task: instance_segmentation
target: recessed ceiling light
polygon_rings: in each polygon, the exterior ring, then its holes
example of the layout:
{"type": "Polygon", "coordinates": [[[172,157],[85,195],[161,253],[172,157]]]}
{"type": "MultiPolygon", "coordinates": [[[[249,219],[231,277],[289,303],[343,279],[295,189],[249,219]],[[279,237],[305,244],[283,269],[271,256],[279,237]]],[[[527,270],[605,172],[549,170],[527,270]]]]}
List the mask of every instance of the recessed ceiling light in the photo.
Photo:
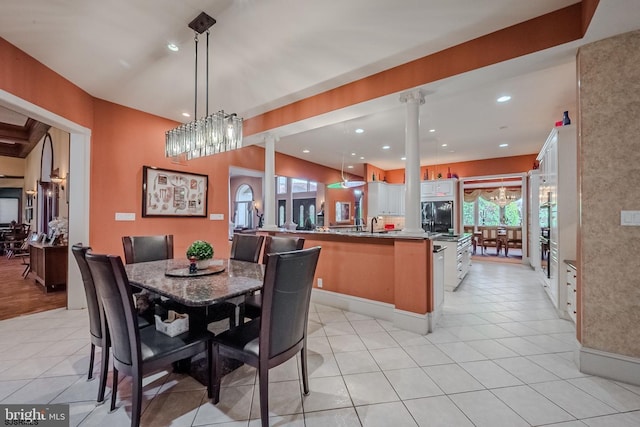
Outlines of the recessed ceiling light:
{"type": "Polygon", "coordinates": [[[305,149],[304,148],[303,153],[308,153],[311,151],[309,149],[305,149]]]}
{"type": "Polygon", "coordinates": [[[509,101],[511,98],[511,96],[507,95],[505,95],[498,98],[497,97],[497,102],[502,103],[509,101]]]}
{"type": "Polygon", "coordinates": [[[186,112],[184,112],[181,114],[185,117],[190,117],[190,113],[186,112]]]}
{"type": "Polygon", "coordinates": [[[365,158],[366,157],[362,156],[361,155],[360,160],[364,160],[365,158]]]}
{"type": "Polygon", "coordinates": [[[507,143],[506,143],[499,144],[499,147],[504,148],[504,147],[508,147],[509,144],[507,143]]]}
{"type": "Polygon", "coordinates": [[[449,144],[444,143],[440,146],[445,147],[449,146],[447,145],[449,144]]]}
{"type": "Polygon", "coordinates": [[[401,157],[401,160],[404,161],[406,160],[406,157],[401,157]]]}
{"type": "Polygon", "coordinates": [[[347,167],[348,169],[352,169],[355,167],[352,165],[348,165],[347,167]]]}
{"type": "Polygon", "coordinates": [[[364,132],[364,130],[360,128],[356,129],[355,128],[355,133],[356,133],[360,134],[364,132]]]}
{"type": "Polygon", "coordinates": [[[429,132],[431,133],[435,132],[435,129],[430,129],[429,132]]]}
{"type": "Polygon", "coordinates": [[[168,49],[174,52],[175,52],[179,51],[179,47],[175,44],[173,43],[169,43],[167,46],[168,49]]]}
{"type": "Polygon", "coordinates": [[[382,147],[383,150],[387,150],[391,148],[390,147],[389,145],[386,145],[382,147]]]}
{"type": "Polygon", "coordinates": [[[352,152],[351,155],[354,156],[357,154],[354,152],[352,152]]]}

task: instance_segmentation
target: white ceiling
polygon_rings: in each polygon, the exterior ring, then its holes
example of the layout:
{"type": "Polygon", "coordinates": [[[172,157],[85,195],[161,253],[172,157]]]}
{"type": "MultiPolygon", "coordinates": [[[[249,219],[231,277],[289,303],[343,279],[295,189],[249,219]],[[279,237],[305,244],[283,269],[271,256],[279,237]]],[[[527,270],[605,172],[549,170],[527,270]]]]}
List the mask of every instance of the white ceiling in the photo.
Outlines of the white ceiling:
{"type": "MultiPolygon", "coordinates": [[[[193,33],[186,25],[203,10],[218,21],[211,31],[210,111],[223,109],[247,118],[514,24],[575,3],[575,0],[400,0],[116,0],[102,1],[62,0],[2,0],[0,17],[0,36],[94,96],[181,122],[183,111],[193,112],[193,33]],[[171,41],[181,49],[176,54],[165,47],[171,41]]],[[[528,56],[425,85],[426,102],[421,108],[421,164],[429,164],[536,153],[550,130],[566,109],[576,115],[575,53],[579,45],[640,27],[640,11],[636,0],[602,0],[585,39],[528,56]],[[508,104],[496,105],[495,99],[506,92],[513,97],[508,104]],[[508,148],[498,148],[499,143],[509,143],[508,148]]],[[[365,161],[383,169],[403,168],[404,109],[396,94],[275,130],[279,139],[275,150],[340,169],[343,157],[359,174],[365,161]],[[358,136],[353,131],[359,126],[366,131],[358,136]],[[390,144],[391,150],[381,151],[381,145],[390,144]],[[306,155],[300,151],[305,147],[311,151],[306,155]]],[[[204,67],[200,79],[198,116],[204,113],[204,67]]],[[[201,66],[203,62],[205,38],[201,36],[201,66]]],[[[245,139],[247,143],[260,143],[260,136],[245,139]]]]}

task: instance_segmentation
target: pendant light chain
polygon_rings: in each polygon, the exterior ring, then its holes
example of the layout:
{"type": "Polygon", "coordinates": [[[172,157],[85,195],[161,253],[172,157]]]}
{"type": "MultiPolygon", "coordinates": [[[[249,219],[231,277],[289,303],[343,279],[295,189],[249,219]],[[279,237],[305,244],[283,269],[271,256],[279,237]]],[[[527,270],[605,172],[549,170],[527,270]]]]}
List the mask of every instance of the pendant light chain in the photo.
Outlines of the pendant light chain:
{"type": "Polygon", "coordinates": [[[209,116],[209,38],[210,32],[211,31],[207,30],[206,35],[206,116],[209,116]]]}
{"type": "Polygon", "coordinates": [[[195,74],[194,83],[195,87],[194,88],[194,120],[197,120],[198,116],[197,115],[197,100],[198,78],[198,35],[199,34],[195,33],[194,42],[195,40],[195,65],[194,70],[195,74]]]}
{"type": "Polygon", "coordinates": [[[194,118],[191,122],[180,125],[170,130],[165,133],[165,156],[170,157],[185,156],[187,160],[203,157],[241,148],[242,142],[243,119],[238,117],[236,113],[226,114],[221,110],[215,113],[209,114],[209,45],[210,27],[216,23],[215,19],[203,12],[187,25],[195,32],[195,33],[194,102],[194,118]],[[205,81],[206,89],[205,100],[206,114],[199,119],[197,110],[198,96],[198,47],[199,35],[207,31],[206,46],[206,72],[205,81]]]}

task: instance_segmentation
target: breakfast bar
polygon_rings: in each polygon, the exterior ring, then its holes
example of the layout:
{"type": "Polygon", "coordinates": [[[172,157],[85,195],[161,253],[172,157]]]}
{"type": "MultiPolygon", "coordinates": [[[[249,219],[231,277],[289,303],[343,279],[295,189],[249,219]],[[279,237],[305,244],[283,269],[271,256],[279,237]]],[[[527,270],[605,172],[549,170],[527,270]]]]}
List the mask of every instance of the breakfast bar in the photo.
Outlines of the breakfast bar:
{"type": "Polygon", "coordinates": [[[274,231],[267,234],[279,236],[296,236],[305,238],[305,247],[322,246],[322,253],[317,266],[312,297],[314,302],[328,305],[391,321],[395,326],[423,334],[433,329],[433,314],[434,310],[432,260],[433,246],[428,233],[415,235],[405,235],[398,232],[380,233],[356,232],[286,231],[274,231]]]}

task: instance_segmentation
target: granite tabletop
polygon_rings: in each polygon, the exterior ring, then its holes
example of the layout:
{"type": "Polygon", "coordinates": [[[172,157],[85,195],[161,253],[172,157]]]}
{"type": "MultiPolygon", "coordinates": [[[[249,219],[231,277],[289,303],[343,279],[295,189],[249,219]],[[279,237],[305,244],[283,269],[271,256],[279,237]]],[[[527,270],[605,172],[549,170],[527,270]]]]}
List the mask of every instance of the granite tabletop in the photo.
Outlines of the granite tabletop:
{"type": "Polygon", "coordinates": [[[242,295],[260,289],[263,283],[264,265],[255,263],[224,259],[212,259],[212,265],[224,267],[224,271],[212,275],[193,277],[170,277],[165,275],[166,271],[183,268],[188,268],[189,264],[188,260],[172,259],[124,265],[126,272],[131,283],[140,287],[156,293],[188,306],[206,306],[216,302],[242,295]]]}

